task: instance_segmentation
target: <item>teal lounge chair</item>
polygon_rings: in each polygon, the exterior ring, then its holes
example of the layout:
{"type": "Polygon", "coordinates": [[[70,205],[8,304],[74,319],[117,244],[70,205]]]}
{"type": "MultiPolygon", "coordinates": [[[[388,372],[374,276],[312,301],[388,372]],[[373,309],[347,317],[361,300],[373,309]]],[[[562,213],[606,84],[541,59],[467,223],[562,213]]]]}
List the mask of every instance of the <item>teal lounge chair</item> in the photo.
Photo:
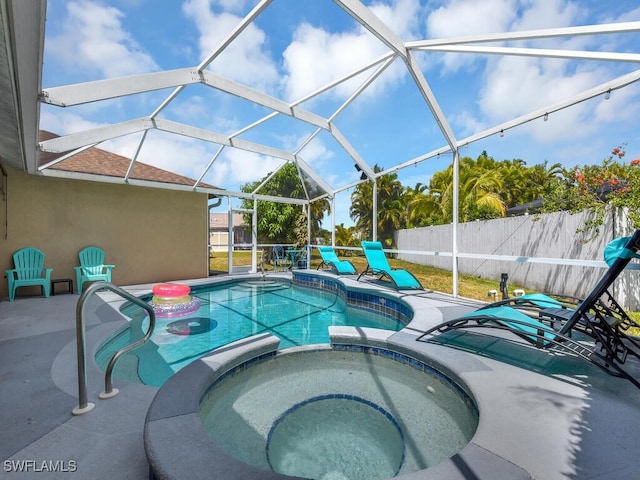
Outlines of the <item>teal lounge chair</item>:
{"type": "Polygon", "coordinates": [[[351,262],[346,260],[340,260],[334,250],[332,246],[317,246],[318,250],[322,259],[320,264],[317,269],[318,270],[324,266],[328,266],[329,267],[338,274],[349,274],[353,275],[357,274],[357,270],[351,262]]]}
{"type": "Polygon", "coordinates": [[[89,246],[79,252],[79,256],[80,266],[75,266],[78,294],[82,294],[83,283],[91,281],[102,281],[111,282],[111,271],[116,265],[104,264],[105,252],[100,248],[93,246],[89,246]]]}
{"type": "Polygon", "coordinates": [[[480,309],[462,316],[461,319],[475,319],[480,323],[492,320],[498,323],[505,323],[507,329],[512,330],[531,341],[533,343],[541,347],[550,345],[556,338],[556,332],[549,325],[535,319],[516,309],[506,306],[498,306],[494,307],[480,309]]]}
{"type": "Polygon", "coordinates": [[[378,276],[378,279],[387,278],[391,281],[397,290],[412,289],[424,289],[415,276],[406,270],[400,269],[391,269],[380,242],[362,241],[361,244],[368,263],[367,267],[358,277],[358,281],[363,275],[368,274],[378,276]]]}
{"type": "Polygon", "coordinates": [[[562,296],[552,296],[536,293],[492,303],[473,312],[435,326],[417,338],[422,342],[435,333],[441,333],[451,330],[484,327],[510,331],[540,349],[555,349],[581,357],[612,375],[627,379],[640,389],[639,375],[623,367],[629,355],[640,361],[640,340],[626,333],[630,327],[640,327],[626,312],[609,291],[610,287],[632,258],[640,258],[640,230],[636,230],[632,236],[615,239],[605,248],[604,257],[610,266],[586,298],[578,300],[562,296]]]}
{"type": "Polygon", "coordinates": [[[13,255],[14,269],[6,270],[6,274],[8,281],[9,300],[13,302],[15,295],[16,288],[27,286],[40,286],[45,297],[49,297],[50,293],[50,278],[53,268],[44,268],[44,264],[45,254],[36,248],[27,247],[17,251],[13,255]]]}

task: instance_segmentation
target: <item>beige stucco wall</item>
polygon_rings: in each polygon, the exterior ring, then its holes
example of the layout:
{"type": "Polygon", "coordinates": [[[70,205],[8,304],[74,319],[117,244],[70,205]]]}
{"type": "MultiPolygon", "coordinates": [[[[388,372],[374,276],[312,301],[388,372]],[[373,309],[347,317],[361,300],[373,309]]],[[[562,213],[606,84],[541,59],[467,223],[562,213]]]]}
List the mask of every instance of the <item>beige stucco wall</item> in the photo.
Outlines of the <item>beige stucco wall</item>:
{"type": "MultiPolygon", "coordinates": [[[[208,259],[207,194],[31,175],[6,166],[8,176],[5,180],[6,190],[0,198],[0,270],[4,279],[0,284],[0,295],[5,298],[8,294],[4,270],[13,268],[12,255],[18,249],[28,246],[38,248],[46,254],[45,266],[54,268],[52,278],[73,278],[76,289],[74,268],[78,263],[78,251],[88,245],[96,245],[106,251],[106,263],[116,264],[111,280],[118,285],[126,285],[204,277],[208,276],[208,259]]],[[[40,292],[38,288],[31,289],[18,289],[17,295],[40,292]]],[[[63,290],[64,286],[58,285],[56,290],[63,290]]]]}

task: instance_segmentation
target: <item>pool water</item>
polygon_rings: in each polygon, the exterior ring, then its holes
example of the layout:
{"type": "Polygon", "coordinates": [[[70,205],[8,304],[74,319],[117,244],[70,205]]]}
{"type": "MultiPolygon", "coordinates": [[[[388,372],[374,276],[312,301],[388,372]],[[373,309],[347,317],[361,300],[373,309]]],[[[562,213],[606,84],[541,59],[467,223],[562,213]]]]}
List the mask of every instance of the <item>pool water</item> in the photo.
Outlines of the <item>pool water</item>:
{"type": "MultiPolygon", "coordinates": [[[[253,335],[266,332],[272,333],[281,339],[281,348],[320,343],[329,343],[328,326],[344,325],[377,328],[398,331],[404,326],[400,321],[384,315],[347,306],[345,301],[337,294],[323,290],[293,285],[288,282],[269,282],[253,281],[193,291],[192,296],[200,299],[201,307],[197,312],[184,317],[156,318],[156,326],[150,340],[145,344],[120,358],[114,370],[114,377],[159,387],[176,372],[194,360],[223,345],[253,335]]],[[[108,361],[117,350],[141,338],[148,329],[149,320],[145,311],[137,306],[128,306],[123,313],[131,317],[131,321],[103,344],[96,355],[97,364],[104,370],[108,361]]]]}
{"type": "Polygon", "coordinates": [[[392,415],[377,405],[360,397],[351,395],[327,395],[306,400],[292,407],[276,420],[268,435],[266,448],[267,460],[273,471],[292,476],[317,479],[373,480],[377,478],[390,478],[397,474],[404,460],[404,441],[402,431],[392,415]]]}
{"type": "Polygon", "coordinates": [[[219,379],[201,399],[200,416],[208,435],[228,454],[256,467],[298,477],[326,480],[375,480],[409,473],[431,467],[452,456],[469,443],[478,426],[478,411],[473,400],[448,378],[425,365],[392,352],[385,354],[349,351],[307,349],[300,351],[282,351],[276,356],[237,370],[219,379]]]}

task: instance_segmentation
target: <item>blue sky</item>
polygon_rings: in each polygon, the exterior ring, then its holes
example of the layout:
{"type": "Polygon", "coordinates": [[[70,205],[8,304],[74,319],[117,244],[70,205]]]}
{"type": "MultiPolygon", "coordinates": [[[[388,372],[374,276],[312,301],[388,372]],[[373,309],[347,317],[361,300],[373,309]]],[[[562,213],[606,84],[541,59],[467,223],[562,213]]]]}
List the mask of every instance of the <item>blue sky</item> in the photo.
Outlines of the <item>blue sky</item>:
{"type": "MultiPolygon", "coordinates": [[[[48,0],[43,81],[44,88],[74,83],[195,66],[207,57],[256,4],[257,0],[48,0]]],[[[216,73],[291,103],[386,53],[387,48],[330,0],[275,0],[208,68],[216,73]]],[[[638,69],[638,64],[444,53],[416,53],[416,59],[458,140],[638,69]]],[[[599,0],[378,0],[363,2],[404,41],[467,35],[640,20],[638,0],[606,2],[599,0]]],[[[530,165],[546,162],[570,165],[599,163],[616,145],[626,144],[628,160],[640,157],[640,85],[614,91],[609,101],[599,97],[550,116],[548,121],[537,120],[462,148],[461,154],[475,158],[484,150],[498,160],[520,158],[530,165]]],[[[403,63],[398,59],[335,119],[335,124],[370,166],[392,167],[447,144],[403,63]]],[[[188,87],[161,115],[166,118],[230,135],[268,114],[270,110],[199,84],[188,87]]],[[[171,91],[165,90],[62,109],[43,105],[40,127],[62,135],[150,115],[171,91]]],[[[140,153],[139,160],[198,179],[219,146],[152,130],[140,153]]],[[[233,191],[272,172],[283,161],[262,155],[226,148],[202,180],[233,191]]],[[[300,152],[305,161],[336,189],[356,181],[359,176],[345,150],[324,131],[300,152]]],[[[280,115],[238,137],[288,151],[296,150],[316,127],[280,115]]],[[[639,53],[640,33],[527,41],[528,47],[639,53]]],[[[326,117],[331,116],[373,71],[369,71],[300,105],[305,109],[326,117]]],[[[451,160],[450,153],[398,171],[403,185],[427,184],[433,172],[445,168],[451,160]]],[[[136,134],[113,140],[99,146],[132,158],[141,136],[136,134]]],[[[336,223],[349,224],[349,199],[351,188],[336,195],[336,223]]]]}

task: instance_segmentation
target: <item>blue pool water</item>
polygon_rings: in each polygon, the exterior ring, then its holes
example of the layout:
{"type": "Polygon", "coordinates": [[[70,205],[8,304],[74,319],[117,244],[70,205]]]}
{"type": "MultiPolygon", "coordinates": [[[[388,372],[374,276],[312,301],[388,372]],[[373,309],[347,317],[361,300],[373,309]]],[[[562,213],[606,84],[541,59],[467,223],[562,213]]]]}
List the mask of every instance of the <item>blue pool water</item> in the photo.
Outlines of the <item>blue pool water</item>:
{"type": "MultiPolygon", "coordinates": [[[[400,321],[381,314],[348,306],[341,296],[333,292],[294,285],[287,282],[245,282],[193,291],[192,295],[201,301],[201,310],[187,316],[170,318],[157,318],[154,332],[149,342],[121,358],[114,369],[114,377],[160,387],[169,377],[192,361],[219,347],[252,335],[268,332],[281,338],[280,348],[329,342],[328,327],[344,325],[377,328],[398,331],[404,326],[400,321]]],[[[128,306],[123,312],[131,317],[131,322],[104,343],[96,355],[97,364],[103,369],[114,352],[142,337],[147,330],[149,320],[145,311],[138,307],[128,306]]]]}

